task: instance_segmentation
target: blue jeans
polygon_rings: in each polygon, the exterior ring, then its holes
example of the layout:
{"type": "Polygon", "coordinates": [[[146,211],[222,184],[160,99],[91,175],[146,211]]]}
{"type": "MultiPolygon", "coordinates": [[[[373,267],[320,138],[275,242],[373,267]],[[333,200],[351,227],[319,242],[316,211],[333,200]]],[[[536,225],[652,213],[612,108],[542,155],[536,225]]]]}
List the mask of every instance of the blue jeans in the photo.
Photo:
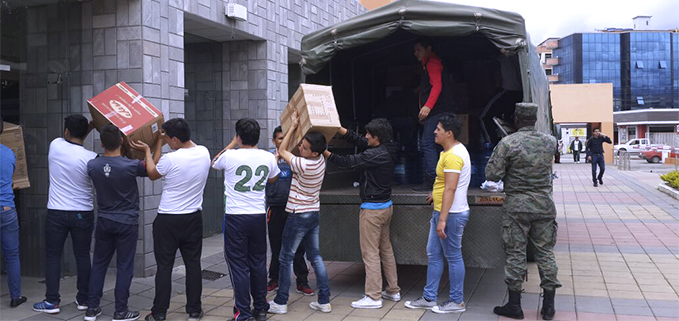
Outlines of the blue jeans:
{"type": "Polygon", "coordinates": [[[21,297],[21,281],[20,270],[19,247],[19,231],[18,216],[15,208],[10,208],[12,209],[0,211],[1,219],[1,234],[0,238],[2,242],[2,251],[6,265],[8,277],[8,286],[11,299],[21,297]]]}
{"type": "Polygon", "coordinates": [[[433,181],[436,175],[436,168],[440,152],[442,150],[440,146],[435,143],[434,133],[442,113],[437,113],[439,114],[429,115],[425,120],[423,126],[423,131],[421,139],[421,148],[424,155],[425,174],[429,179],[433,181]]]}
{"type": "Polygon", "coordinates": [[[90,248],[94,223],[94,216],[93,211],[72,211],[50,210],[48,208],[45,223],[45,233],[46,247],[45,270],[46,300],[51,303],[56,304],[60,303],[60,294],[61,262],[65,242],[70,232],[77,270],[77,291],[76,298],[78,302],[83,303],[87,302],[88,298],[88,292],[91,270],[90,248]]]}
{"type": "Polygon", "coordinates": [[[463,300],[463,287],[465,275],[465,268],[461,248],[462,237],[465,225],[468,221],[470,212],[466,211],[457,213],[449,213],[447,218],[445,231],[447,238],[443,239],[439,238],[436,229],[438,222],[440,213],[434,210],[430,223],[430,229],[427,247],[428,262],[427,273],[427,279],[423,294],[424,298],[430,301],[436,301],[440,281],[444,268],[444,256],[447,261],[449,268],[450,290],[449,299],[460,304],[463,300]]]}
{"type": "Polygon", "coordinates": [[[605,164],[604,155],[602,154],[595,154],[591,155],[592,159],[591,158],[592,164],[592,179],[595,184],[597,180],[597,179],[601,180],[605,171],[605,164]],[[600,171],[597,177],[597,164],[599,167],[600,171]]]}
{"type": "Polygon", "coordinates": [[[298,247],[302,242],[305,246],[307,258],[311,263],[316,274],[318,293],[318,302],[323,305],[330,302],[330,292],[328,278],[325,266],[319,251],[319,232],[320,212],[307,212],[305,213],[293,213],[289,214],[283,233],[283,242],[280,254],[279,287],[277,295],[273,301],[278,304],[287,304],[289,296],[289,289],[291,284],[293,260],[298,247]]]}

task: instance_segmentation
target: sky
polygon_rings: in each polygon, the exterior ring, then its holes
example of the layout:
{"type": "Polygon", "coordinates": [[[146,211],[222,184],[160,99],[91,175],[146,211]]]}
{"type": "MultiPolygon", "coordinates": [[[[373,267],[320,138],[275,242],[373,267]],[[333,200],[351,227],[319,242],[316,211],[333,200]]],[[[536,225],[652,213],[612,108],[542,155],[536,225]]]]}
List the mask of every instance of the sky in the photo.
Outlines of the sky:
{"type": "Polygon", "coordinates": [[[641,15],[652,15],[651,24],[652,29],[662,30],[675,29],[679,28],[679,0],[570,0],[566,1],[508,0],[437,0],[440,1],[482,7],[492,8],[519,13],[524,19],[533,44],[537,44],[550,37],[562,37],[579,32],[590,32],[611,27],[618,28],[633,28],[632,18],[641,15]]]}

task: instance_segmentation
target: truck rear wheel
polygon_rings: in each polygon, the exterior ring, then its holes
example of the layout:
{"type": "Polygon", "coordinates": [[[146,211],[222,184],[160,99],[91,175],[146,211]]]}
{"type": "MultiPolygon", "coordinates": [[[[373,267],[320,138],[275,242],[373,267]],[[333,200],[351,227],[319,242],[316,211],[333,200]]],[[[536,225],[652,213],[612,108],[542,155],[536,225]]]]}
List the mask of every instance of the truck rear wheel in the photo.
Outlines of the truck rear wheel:
{"type": "Polygon", "coordinates": [[[661,159],[660,157],[656,155],[657,156],[653,156],[650,161],[650,162],[655,163],[659,163],[661,159]]]}

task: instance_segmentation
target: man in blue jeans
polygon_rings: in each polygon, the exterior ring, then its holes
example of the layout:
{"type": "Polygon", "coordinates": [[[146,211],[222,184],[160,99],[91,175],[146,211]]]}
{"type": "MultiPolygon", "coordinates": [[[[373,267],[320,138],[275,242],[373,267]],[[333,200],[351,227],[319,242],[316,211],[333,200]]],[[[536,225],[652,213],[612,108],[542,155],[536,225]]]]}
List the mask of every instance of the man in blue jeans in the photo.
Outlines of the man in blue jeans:
{"type": "MultiPolygon", "coordinates": [[[[9,293],[11,298],[10,307],[16,307],[27,301],[26,297],[21,296],[21,282],[19,252],[19,231],[18,216],[15,208],[13,191],[12,189],[13,179],[12,179],[16,163],[16,159],[13,151],[5,145],[0,144],[0,199],[1,233],[2,251],[5,261],[7,269],[9,293]]],[[[0,116],[0,135],[3,131],[3,122],[0,116]]]]}
{"type": "Polygon", "coordinates": [[[65,118],[64,138],[58,137],[51,142],[48,155],[48,164],[50,184],[45,223],[46,256],[45,263],[45,280],[46,292],[44,300],[33,305],[33,310],[52,314],[60,312],[60,303],[59,284],[61,276],[61,261],[65,241],[70,233],[77,267],[77,284],[76,305],[77,309],[83,311],[87,309],[88,288],[91,270],[90,253],[90,248],[94,223],[92,183],[87,173],[87,162],[95,158],[97,154],[84,148],[83,144],[84,140],[93,127],[83,115],[71,115],[65,118]]]}
{"type": "Polygon", "coordinates": [[[461,250],[461,244],[464,228],[469,218],[470,210],[467,201],[467,192],[470,181],[471,165],[469,154],[463,144],[457,140],[462,128],[462,122],[452,114],[442,114],[436,129],[435,136],[436,143],[442,146],[444,150],[439,159],[436,171],[437,175],[432,192],[427,199],[428,204],[433,201],[434,209],[430,223],[430,229],[427,250],[428,259],[427,278],[423,296],[413,301],[407,301],[404,306],[411,308],[431,309],[434,313],[458,313],[466,310],[463,298],[463,287],[465,275],[465,268],[461,250]],[[440,281],[444,268],[444,259],[448,261],[450,284],[450,291],[448,299],[440,304],[436,302],[440,281]]]}
{"type": "Polygon", "coordinates": [[[603,180],[602,180],[605,170],[605,163],[603,147],[603,143],[611,144],[612,142],[608,136],[601,134],[600,129],[597,128],[593,130],[593,136],[588,139],[586,144],[586,148],[587,160],[591,161],[592,167],[592,176],[593,186],[596,187],[599,185],[603,185],[603,180]],[[597,177],[597,164],[600,171],[597,177]]]}
{"type": "Polygon", "coordinates": [[[289,214],[283,233],[283,242],[280,255],[279,288],[276,297],[270,303],[269,313],[286,314],[292,275],[293,258],[300,244],[304,244],[307,257],[313,266],[316,277],[318,292],[318,300],[310,303],[309,308],[326,313],[331,313],[329,281],[319,248],[319,234],[320,206],[319,195],[325,172],[325,160],[322,154],[327,147],[326,138],[319,132],[308,132],[298,146],[300,157],[294,156],[288,149],[293,135],[297,128],[299,119],[295,110],[292,115],[292,125],[288,130],[281,145],[283,148],[279,149],[280,156],[290,165],[293,176],[286,209],[289,214]]]}

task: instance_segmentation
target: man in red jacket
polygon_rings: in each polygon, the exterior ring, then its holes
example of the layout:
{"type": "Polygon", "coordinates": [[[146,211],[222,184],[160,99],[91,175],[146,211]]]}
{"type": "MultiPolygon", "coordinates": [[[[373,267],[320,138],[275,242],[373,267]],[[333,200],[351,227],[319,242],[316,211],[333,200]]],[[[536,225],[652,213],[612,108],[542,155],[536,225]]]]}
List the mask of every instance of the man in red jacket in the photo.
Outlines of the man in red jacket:
{"type": "Polygon", "coordinates": [[[425,176],[423,184],[413,189],[414,191],[427,192],[431,192],[436,174],[436,166],[440,150],[434,142],[434,134],[439,118],[443,112],[453,112],[453,102],[449,85],[450,80],[441,60],[434,51],[432,39],[426,38],[418,38],[414,44],[414,55],[421,63],[423,68],[422,72],[419,99],[419,103],[420,111],[418,117],[423,126],[423,132],[421,140],[421,147],[424,155],[425,171],[425,176]]]}

